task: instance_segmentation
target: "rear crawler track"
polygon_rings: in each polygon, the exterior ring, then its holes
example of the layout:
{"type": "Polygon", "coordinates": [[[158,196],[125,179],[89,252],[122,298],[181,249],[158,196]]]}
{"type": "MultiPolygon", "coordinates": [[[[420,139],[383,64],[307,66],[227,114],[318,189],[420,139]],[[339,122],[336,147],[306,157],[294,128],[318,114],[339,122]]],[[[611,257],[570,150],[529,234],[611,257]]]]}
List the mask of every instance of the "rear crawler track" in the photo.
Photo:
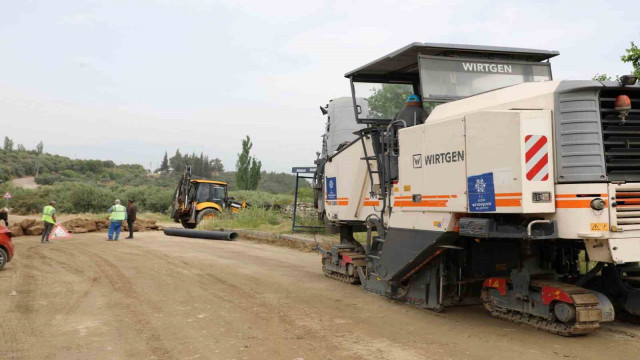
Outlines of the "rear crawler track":
{"type": "Polygon", "coordinates": [[[323,265],[323,273],[328,277],[339,281],[342,282],[354,285],[360,284],[360,280],[358,276],[351,276],[344,274],[327,270],[326,266],[323,265]]]}

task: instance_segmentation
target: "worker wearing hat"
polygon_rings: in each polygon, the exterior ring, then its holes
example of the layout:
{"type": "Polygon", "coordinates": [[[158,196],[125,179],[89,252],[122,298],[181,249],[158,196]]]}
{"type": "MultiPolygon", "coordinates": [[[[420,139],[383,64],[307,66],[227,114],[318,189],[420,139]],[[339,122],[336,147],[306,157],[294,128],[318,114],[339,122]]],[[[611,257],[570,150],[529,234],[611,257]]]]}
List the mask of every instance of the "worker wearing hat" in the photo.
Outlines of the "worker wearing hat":
{"type": "Polygon", "coordinates": [[[404,120],[407,127],[423,124],[428,114],[424,109],[421,101],[418,95],[413,94],[408,96],[406,100],[405,107],[396,115],[395,120],[404,120]]]}
{"type": "Polygon", "coordinates": [[[48,238],[52,231],[53,227],[56,223],[56,211],[55,206],[56,202],[52,200],[49,204],[43,208],[42,215],[43,227],[43,231],[41,239],[41,243],[49,243],[50,241],[48,238]]]}

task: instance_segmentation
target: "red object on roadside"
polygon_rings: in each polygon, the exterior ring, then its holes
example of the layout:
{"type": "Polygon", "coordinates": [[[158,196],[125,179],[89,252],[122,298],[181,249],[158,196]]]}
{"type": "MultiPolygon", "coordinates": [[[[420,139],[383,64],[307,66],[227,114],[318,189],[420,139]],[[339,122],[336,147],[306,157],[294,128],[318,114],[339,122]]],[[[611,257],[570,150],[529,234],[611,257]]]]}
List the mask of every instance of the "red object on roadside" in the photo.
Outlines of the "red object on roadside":
{"type": "Polygon", "coordinates": [[[13,258],[14,254],[14,246],[12,242],[12,234],[10,230],[4,226],[0,224],[0,250],[3,250],[0,254],[0,269],[13,258]],[[4,253],[6,255],[6,259],[5,257],[4,253]]]}

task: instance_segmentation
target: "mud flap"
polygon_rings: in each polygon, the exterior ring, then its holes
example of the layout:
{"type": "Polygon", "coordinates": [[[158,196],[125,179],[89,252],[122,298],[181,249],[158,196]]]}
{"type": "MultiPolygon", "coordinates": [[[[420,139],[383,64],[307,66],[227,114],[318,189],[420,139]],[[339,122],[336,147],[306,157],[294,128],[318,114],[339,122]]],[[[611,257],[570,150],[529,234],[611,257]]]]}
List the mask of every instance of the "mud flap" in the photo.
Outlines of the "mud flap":
{"type": "Polygon", "coordinates": [[[593,290],[589,290],[589,292],[597,297],[598,303],[598,307],[602,313],[602,317],[601,322],[609,322],[614,321],[615,317],[615,310],[613,305],[611,301],[607,296],[602,293],[593,290]]]}

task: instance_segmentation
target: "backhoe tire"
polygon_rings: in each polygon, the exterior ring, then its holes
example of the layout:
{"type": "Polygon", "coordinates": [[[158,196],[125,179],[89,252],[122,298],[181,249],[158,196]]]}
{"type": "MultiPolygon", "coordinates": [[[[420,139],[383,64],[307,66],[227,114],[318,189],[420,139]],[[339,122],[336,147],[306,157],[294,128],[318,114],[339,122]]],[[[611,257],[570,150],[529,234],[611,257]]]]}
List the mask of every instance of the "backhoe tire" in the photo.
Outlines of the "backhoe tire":
{"type": "Polygon", "coordinates": [[[209,220],[215,220],[221,214],[217,210],[210,208],[203,210],[199,212],[196,218],[197,225],[198,223],[199,225],[202,221],[209,220]]]}
{"type": "Polygon", "coordinates": [[[185,229],[195,229],[197,225],[196,223],[189,223],[188,220],[184,219],[181,219],[180,221],[182,225],[185,229]]]}

